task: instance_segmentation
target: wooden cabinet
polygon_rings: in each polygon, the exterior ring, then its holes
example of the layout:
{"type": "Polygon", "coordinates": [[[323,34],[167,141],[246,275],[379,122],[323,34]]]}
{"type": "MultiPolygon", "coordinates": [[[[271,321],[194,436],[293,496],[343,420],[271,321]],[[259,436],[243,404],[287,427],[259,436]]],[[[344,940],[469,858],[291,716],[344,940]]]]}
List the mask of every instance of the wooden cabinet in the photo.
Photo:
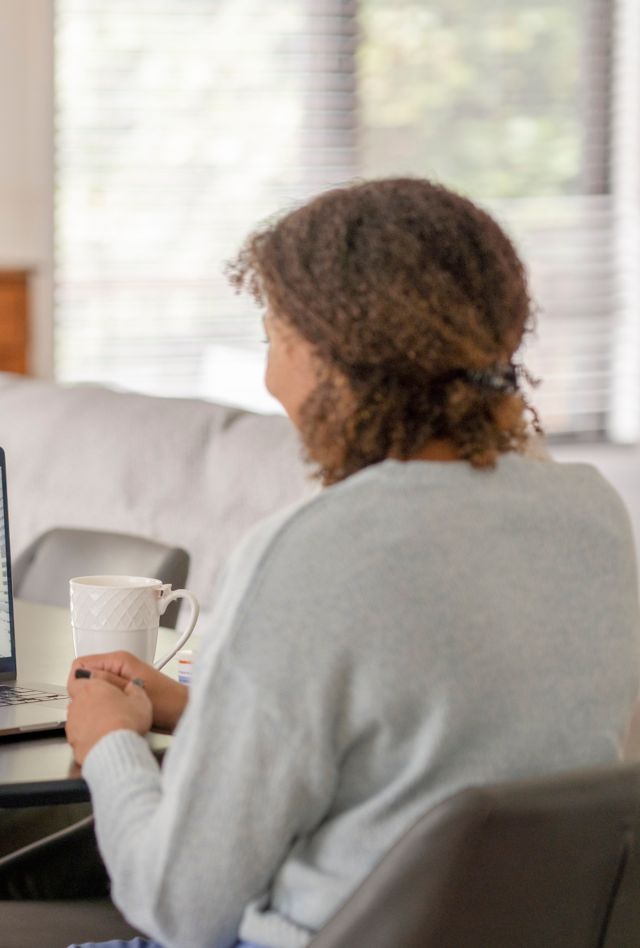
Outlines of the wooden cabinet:
{"type": "Polygon", "coordinates": [[[28,277],[25,272],[0,270],[0,370],[25,374],[27,370],[28,319],[28,277]]]}

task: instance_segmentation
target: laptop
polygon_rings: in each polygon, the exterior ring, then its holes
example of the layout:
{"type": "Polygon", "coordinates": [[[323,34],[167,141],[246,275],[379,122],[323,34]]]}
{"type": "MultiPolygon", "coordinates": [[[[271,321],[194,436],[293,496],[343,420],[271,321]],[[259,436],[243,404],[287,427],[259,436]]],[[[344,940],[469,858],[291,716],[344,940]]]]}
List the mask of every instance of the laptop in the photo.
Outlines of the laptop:
{"type": "Polygon", "coordinates": [[[68,702],[66,690],[58,686],[18,681],[15,641],[14,615],[11,576],[6,467],[4,450],[0,448],[0,696],[0,737],[21,734],[60,729],[64,727],[68,702]]]}

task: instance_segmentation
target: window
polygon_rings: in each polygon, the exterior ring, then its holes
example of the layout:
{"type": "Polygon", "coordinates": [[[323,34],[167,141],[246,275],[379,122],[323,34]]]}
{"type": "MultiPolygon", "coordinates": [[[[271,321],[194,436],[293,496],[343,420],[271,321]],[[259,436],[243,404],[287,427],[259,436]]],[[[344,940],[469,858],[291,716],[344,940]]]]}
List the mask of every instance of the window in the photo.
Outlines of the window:
{"type": "Polygon", "coordinates": [[[629,18],[635,15],[628,0],[507,0],[359,0],[358,4],[344,0],[207,0],[57,0],[57,233],[56,357],[58,377],[67,380],[90,379],[163,394],[200,395],[270,408],[260,385],[259,319],[250,300],[232,295],[221,269],[254,222],[319,190],[357,177],[407,173],[435,176],[488,206],[513,234],[530,268],[534,295],[540,305],[537,336],[527,344],[525,359],[546,382],[534,395],[549,432],[637,438],[640,376],[633,241],[637,239],[634,169],[620,162],[627,119],[638,107],[638,74],[630,78],[629,18]]]}
{"type": "Polygon", "coordinates": [[[92,379],[163,394],[219,396],[233,395],[239,381],[255,387],[256,369],[263,357],[256,350],[262,331],[254,306],[229,288],[221,268],[256,221],[336,180],[346,180],[354,176],[353,16],[342,3],[245,0],[143,0],[135,4],[121,0],[58,0],[57,11],[56,367],[58,376],[64,380],[92,379]]]}

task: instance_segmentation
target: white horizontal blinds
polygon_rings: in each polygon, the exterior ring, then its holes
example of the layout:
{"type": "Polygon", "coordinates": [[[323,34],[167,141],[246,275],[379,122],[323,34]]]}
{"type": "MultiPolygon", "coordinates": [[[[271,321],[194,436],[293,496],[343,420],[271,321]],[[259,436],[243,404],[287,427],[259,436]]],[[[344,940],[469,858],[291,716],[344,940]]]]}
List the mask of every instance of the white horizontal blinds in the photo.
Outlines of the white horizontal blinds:
{"type": "Polygon", "coordinates": [[[356,70],[357,29],[355,0],[305,0],[309,65],[309,74],[305,84],[306,94],[303,101],[302,128],[302,151],[305,163],[303,175],[306,188],[315,193],[330,186],[350,181],[358,171],[357,156],[357,103],[356,70]]]}
{"type": "Polygon", "coordinates": [[[539,410],[547,433],[605,434],[607,430],[611,371],[611,346],[615,301],[614,261],[612,251],[611,202],[609,196],[575,196],[512,202],[506,207],[500,202],[493,202],[493,208],[511,230],[528,265],[533,295],[537,305],[536,330],[525,342],[522,355],[527,366],[542,382],[532,398],[539,410]]]}
{"type": "Polygon", "coordinates": [[[57,173],[56,208],[56,359],[58,376],[65,380],[91,379],[164,394],[220,394],[212,374],[229,369],[228,352],[238,347],[254,346],[261,333],[260,321],[251,300],[233,295],[221,270],[247,232],[259,220],[328,184],[354,176],[353,6],[347,3],[305,0],[136,0],[58,0],[56,30],[57,173]]]}
{"type": "Polygon", "coordinates": [[[616,55],[613,64],[614,81],[611,176],[615,225],[614,242],[616,257],[616,317],[611,361],[613,369],[610,406],[610,429],[613,439],[622,442],[633,442],[640,438],[640,152],[640,3],[636,0],[617,0],[614,30],[616,55]]]}
{"type": "Polygon", "coordinates": [[[574,8],[576,34],[578,38],[575,83],[576,177],[570,188],[560,190],[550,198],[512,203],[502,209],[529,263],[534,294],[540,308],[537,334],[524,346],[524,356],[544,382],[533,396],[550,433],[609,434],[611,426],[611,394],[614,371],[612,342],[617,315],[616,276],[620,264],[613,239],[616,225],[611,185],[611,112],[614,88],[612,71],[614,0],[584,0],[574,8]]]}
{"type": "Polygon", "coordinates": [[[201,394],[244,401],[259,383],[260,359],[251,354],[260,330],[254,306],[231,293],[220,269],[256,220],[328,186],[359,176],[411,173],[438,177],[494,209],[515,237],[530,269],[534,294],[540,308],[537,336],[526,345],[526,360],[545,383],[534,395],[550,433],[608,434],[625,441],[638,436],[640,398],[638,174],[638,100],[638,0],[358,0],[138,0],[57,0],[56,54],[57,148],[56,244],[57,260],[56,337],[57,373],[62,378],[99,380],[167,394],[201,394]]]}
{"type": "Polygon", "coordinates": [[[549,433],[603,433],[609,424],[612,328],[616,315],[615,274],[618,263],[614,250],[610,170],[611,39],[612,2],[604,0],[512,0],[395,0],[361,0],[362,43],[360,51],[364,173],[410,173],[431,175],[462,190],[494,210],[517,240],[531,273],[533,293],[540,307],[537,338],[527,344],[526,359],[545,382],[533,395],[549,433]]]}

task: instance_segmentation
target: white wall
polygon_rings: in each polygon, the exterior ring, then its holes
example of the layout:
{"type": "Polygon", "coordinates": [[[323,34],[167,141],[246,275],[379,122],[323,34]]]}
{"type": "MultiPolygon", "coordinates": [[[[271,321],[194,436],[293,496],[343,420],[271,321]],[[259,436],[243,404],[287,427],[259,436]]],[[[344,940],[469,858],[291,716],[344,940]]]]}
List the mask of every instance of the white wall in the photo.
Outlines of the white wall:
{"type": "Polygon", "coordinates": [[[30,317],[30,366],[35,375],[50,376],[52,371],[52,226],[53,130],[52,32],[53,0],[0,0],[0,267],[25,267],[31,272],[32,307],[30,317]]]}

